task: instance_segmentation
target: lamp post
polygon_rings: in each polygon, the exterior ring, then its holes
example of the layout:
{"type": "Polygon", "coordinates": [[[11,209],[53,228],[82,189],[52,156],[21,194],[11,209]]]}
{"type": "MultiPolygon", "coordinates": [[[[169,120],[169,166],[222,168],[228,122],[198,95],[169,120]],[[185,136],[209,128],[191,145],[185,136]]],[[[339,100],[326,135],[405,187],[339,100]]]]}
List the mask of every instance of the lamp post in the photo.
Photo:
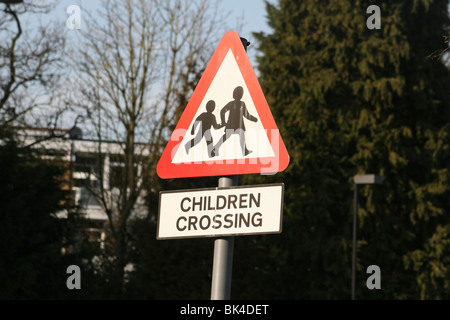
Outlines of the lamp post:
{"type": "Polygon", "coordinates": [[[358,175],[354,176],[354,194],[353,205],[354,209],[353,216],[353,243],[352,266],[352,300],[355,300],[355,292],[356,270],[356,244],[357,224],[358,202],[358,184],[382,184],[382,177],[372,174],[368,175],[358,175]]]}

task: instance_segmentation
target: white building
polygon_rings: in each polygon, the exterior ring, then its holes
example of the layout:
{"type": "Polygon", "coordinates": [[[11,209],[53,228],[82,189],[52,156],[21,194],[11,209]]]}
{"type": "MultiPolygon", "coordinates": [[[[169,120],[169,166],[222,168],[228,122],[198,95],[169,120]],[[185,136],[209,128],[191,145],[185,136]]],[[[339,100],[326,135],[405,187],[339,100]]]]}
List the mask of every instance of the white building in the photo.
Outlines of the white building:
{"type": "MultiPolygon", "coordinates": [[[[121,169],[125,166],[122,160],[124,144],[120,142],[83,139],[82,131],[76,127],[71,130],[40,128],[31,128],[17,128],[16,133],[21,144],[31,147],[41,158],[60,161],[67,164],[67,189],[72,190],[72,197],[75,205],[81,213],[86,223],[82,235],[89,238],[91,242],[98,242],[100,247],[103,248],[108,224],[108,218],[105,209],[111,207],[114,216],[114,205],[120,194],[118,187],[120,180],[121,169]],[[102,202],[99,196],[103,192],[102,202]]],[[[132,218],[146,215],[147,211],[144,200],[145,194],[141,194],[133,210],[132,218]]],[[[136,152],[141,156],[149,156],[144,144],[136,144],[136,152]]],[[[68,210],[63,210],[56,215],[62,219],[67,218],[68,210]]],[[[137,165],[138,177],[142,167],[137,165]]]]}

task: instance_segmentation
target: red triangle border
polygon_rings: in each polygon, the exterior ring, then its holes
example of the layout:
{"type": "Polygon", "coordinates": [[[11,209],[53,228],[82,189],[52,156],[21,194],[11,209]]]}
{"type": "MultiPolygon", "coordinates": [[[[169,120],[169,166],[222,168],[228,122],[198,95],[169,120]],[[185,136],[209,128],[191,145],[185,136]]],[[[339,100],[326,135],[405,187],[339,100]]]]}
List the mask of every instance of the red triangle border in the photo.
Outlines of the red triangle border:
{"type": "Polygon", "coordinates": [[[157,173],[159,177],[164,179],[212,176],[219,176],[249,174],[272,174],[285,170],[289,163],[289,156],[259,83],[249,59],[238,34],[234,31],[228,31],[223,37],[215,51],[193,93],[157,165],[157,173]],[[250,95],[257,110],[262,125],[266,130],[267,136],[276,157],[268,157],[232,160],[212,160],[203,162],[181,163],[172,163],[172,157],[176,152],[195,115],[224,59],[230,48],[231,49],[248,89],[250,95]]]}

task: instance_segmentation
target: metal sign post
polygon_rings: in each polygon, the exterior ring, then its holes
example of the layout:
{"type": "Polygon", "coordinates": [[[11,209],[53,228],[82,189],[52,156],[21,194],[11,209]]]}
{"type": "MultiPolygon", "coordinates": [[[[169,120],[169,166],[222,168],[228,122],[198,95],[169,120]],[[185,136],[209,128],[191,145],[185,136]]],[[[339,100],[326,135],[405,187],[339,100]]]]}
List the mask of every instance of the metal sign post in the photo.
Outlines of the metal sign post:
{"type": "MultiPolygon", "coordinates": [[[[230,300],[233,254],[234,244],[234,236],[226,237],[217,238],[214,243],[214,255],[212,275],[211,294],[211,300],[230,300]]],[[[219,178],[218,185],[219,188],[235,186],[238,184],[238,176],[223,177],[219,178]]]]}
{"type": "MultiPolygon", "coordinates": [[[[234,236],[229,237],[216,238],[214,245],[214,254],[211,289],[211,300],[230,300],[231,284],[232,268],[234,244],[234,236]]],[[[219,188],[224,187],[238,186],[238,175],[233,176],[228,176],[219,178],[218,185],[219,188]]],[[[246,53],[247,51],[247,47],[250,43],[246,39],[241,37],[241,40],[246,53]]]]}

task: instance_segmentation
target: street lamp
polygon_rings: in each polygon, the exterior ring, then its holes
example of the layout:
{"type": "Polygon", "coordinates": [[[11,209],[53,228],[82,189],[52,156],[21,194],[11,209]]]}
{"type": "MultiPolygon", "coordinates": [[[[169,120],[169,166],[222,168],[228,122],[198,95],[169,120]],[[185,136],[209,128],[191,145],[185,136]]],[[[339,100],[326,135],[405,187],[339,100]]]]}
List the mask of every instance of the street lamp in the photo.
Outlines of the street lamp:
{"type": "Polygon", "coordinates": [[[356,241],[357,225],[358,201],[357,197],[358,193],[358,184],[382,184],[383,177],[372,174],[367,175],[358,175],[354,176],[354,185],[355,183],[354,192],[354,197],[353,201],[354,203],[353,226],[353,243],[352,266],[352,300],[355,300],[355,289],[356,257],[356,241]]]}

